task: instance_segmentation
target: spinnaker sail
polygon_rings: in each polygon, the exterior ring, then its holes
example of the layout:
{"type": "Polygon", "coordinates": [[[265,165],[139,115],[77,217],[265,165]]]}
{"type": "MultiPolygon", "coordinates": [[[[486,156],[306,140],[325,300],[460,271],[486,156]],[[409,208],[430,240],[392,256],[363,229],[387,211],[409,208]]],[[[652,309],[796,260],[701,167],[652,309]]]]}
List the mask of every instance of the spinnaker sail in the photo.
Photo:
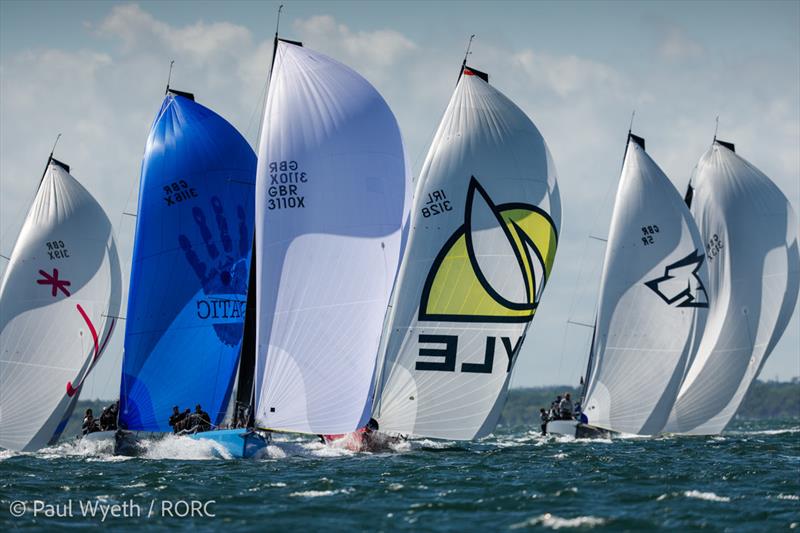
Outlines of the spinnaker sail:
{"type": "Polygon", "coordinates": [[[798,253],[797,218],[787,198],[767,176],[735,152],[733,144],[716,140],[699,161],[690,183],[691,210],[699,226],[708,259],[710,307],[708,320],[699,350],[688,370],[665,432],[700,434],[719,434],[735,414],[753,380],[757,376],[788,324],[797,301],[800,284],[800,257],[798,253]]]}
{"type": "Polygon", "coordinates": [[[111,223],[103,209],[91,195],[69,172],[69,167],[51,157],[33,203],[22,227],[0,287],[0,447],[23,451],[33,451],[57,440],[64,428],[78,398],[82,384],[106,347],[118,316],[121,294],[121,270],[111,223]]]}
{"type": "Polygon", "coordinates": [[[278,40],[267,98],[259,150],[256,195],[257,304],[256,427],[320,434],[338,434],[352,431],[366,423],[371,409],[372,385],[383,321],[399,260],[410,192],[402,138],[394,115],[376,89],[353,70],[326,56],[289,41],[278,40]]]}
{"type": "Polygon", "coordinates": [[[512,369],[553,267],[561,219],[561,205],[554,164],[542,135],[521,109],[489,83],[487,74],[465,66],[419,175],[411,218],[409,241],[398,277],[386,328],[386,344],[378,390],[379,400],[374,412],[382,431],[446,439],[474,439],[493,431],[506,398],[512,369]]]}
{"type": "Polygon", "coordinates": [[[629,134],[628,142],[611,222],[602,274],[592,358],[583,409],[589,425],[627,434],[654,435],[663,429],[678,392],[685,369],[697,346],[697,340],[705,322],[709,302],[707,293],[708,277],[700,234],[688,209],[672,183],[645,151],[643,138],[629,134]]]}
{"type": "Polygon", "coordinates": [[[256,163],[254,151],[232,125],[211,110],[195,102],[191,94],[169,90],[149,134],[142,163],[138,213],[132,263],[120,398],[120,426],[129,430],[169,431],[168,419],[173,405],[189,409],[200,403],[215,425],[220,423],[227,408],[238,363],[247,295],[254,220],[253,197],[256,163]]]}

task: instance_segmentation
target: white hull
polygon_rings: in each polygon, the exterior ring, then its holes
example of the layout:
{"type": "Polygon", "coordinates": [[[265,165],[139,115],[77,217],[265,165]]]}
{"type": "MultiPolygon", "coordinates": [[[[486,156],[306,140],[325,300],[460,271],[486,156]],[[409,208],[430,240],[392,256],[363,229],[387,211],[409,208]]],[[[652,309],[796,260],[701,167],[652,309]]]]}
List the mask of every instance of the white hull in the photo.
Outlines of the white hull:
{"type": "Polygon", "coordinates": [[[578,420],[552,420],[547,423],[547,434],[559,435],[575,437],[578,424],[578,420]]]}
{"type": "Polygon", "coordinates": [[[116,430],[112,430],[108,431],[104,431],[96,432],[85,435],[82,436],[81,440],[91,442],[97,442],[108,441],[113,442],[115,437],[116,430]]]}

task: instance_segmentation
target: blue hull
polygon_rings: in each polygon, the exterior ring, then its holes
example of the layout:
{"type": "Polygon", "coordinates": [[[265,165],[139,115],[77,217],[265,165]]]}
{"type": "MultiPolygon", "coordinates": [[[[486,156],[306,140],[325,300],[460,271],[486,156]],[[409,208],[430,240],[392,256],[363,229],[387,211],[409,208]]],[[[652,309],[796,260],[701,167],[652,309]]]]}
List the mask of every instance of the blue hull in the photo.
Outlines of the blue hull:
{"type": "Polygon", "coordinates": [[[246,429],[227,429],[225,430],[217,430],[198,433],[186,436],[193,439],[203,439],[213,441],[224,447],[234,458],[251,458],[257,456],[260,452],[266,448],[269,443],[269,438],[263,434],[246,429]]]}

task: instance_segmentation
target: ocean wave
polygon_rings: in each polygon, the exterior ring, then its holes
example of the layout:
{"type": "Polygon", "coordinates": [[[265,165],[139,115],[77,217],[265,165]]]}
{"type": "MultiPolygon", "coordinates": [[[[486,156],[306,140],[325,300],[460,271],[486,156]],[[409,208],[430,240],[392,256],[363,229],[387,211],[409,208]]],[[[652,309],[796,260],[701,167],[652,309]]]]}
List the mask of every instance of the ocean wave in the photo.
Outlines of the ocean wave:
{"type": "Polygon", "coordinates": [[[730,502],[732,498],[725,496],[720,496],[712,492],[703,492],[696,490],[692,490],[688,491],[684,491],[683,496],[690,498],[701,499],[701,500],[717,502],[730,502]]]}
{"type": "Polygon", "coordinates": [[[516,529],[539,526],[556,530],[568,528],[590,528],[606,524],[606,519],[593,516],[582,516],[571,518],[563,518],[549,513],[545,513],[536,517],[531,518],[523,522],[510,525],[510,529],[516,529]]]}
{"type": "Polygon", "coordinates": [[[782,494],[782,493],[777,496],[778,499],[796,501],[800,501],[800,496],[791,494],[782,494]]]}

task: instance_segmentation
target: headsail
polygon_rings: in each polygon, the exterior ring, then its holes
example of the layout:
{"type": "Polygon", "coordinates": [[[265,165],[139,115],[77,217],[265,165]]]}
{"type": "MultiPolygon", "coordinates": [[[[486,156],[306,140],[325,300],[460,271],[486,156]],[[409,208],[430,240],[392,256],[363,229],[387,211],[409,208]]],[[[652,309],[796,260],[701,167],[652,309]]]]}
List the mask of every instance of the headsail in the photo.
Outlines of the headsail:
{"type": "Polygon", "coordinates": [[[291,42],[278,41],[267,99],[259,152],[256,204],[257,219],[258,345],[256,364],[256,426],[322,434],[337,434],[352,431],[366,423],[371,407],[371,387],[383,320],[401,252],[403,223],[407,216],[409,189],[403,144],[395,117],[379,93],[356,72],[328,57],[291,42]]]}
{"type": "Polygon", "coordinates": [[[380,402],[374,413],[384,431],[440,438],[473,439],[493,431],[504,403],[513,365],[553,267],[562,212],[554,165],[542,135],[523,111],[486,81],[489,77],[466,66],[437,131],[418,180],[411,218],[409,241],[398,278],[386,331],[387,339],[383,372],[379,385],[380,402]]]}
{"type": "Polygon", "coordinates": [[[121,294],[121,271],[111,223],[102,208],[86,189],[71,176],[67,166],[51,158],[14,248],[0,288],[0,446],[15,450],[32,451],[58,439],[78,398],[78,392],[84,380],[102,353],[111,335],[119,310],[121,294]]]}
{"type": "Polygon", "coordinates": [[[120,423],[131,430],[169,431],[168,420],[173,404],[185,409],[200,403],[216,425],[221,421],[228,405],[239,355],[248,285],[248,272],[253,234],[253,195],[256,162],[254,152],[242,136],[223,118],[194,101],[191,94],[169,91],[150,132],[143,158],[128,307],[120,401],[120,423]]]}
{"type": "Polygon", "coordinates": [[[666,431],[696,434],[716,434],[722,431],[736,412],[752,381],[756,377],[787,326],[797,301],[800,282],[800,259],[798,255],[797,218],[787,198],[766,175],[735,153],[732,144],[716,141],[701,158],[690,181],[694,191],[691,209],[699,226],[708,257],[711,303],[708,322],[697,355],[689,369],[666,431]]]}
{"type": "Polygon", "coordinates": [[[648,435],[657,434],[664,426],[679,389],[687,363],[696,348],[696,331],[701,331],[707,314],[708,298],[706,291],[708,280],[702,241],[691,214],[674,186],[645,151],[643,139],[630,134],[612,217],[601,281],[596,330],[592,347],[594,355],[583,410],[591,425],[624,433],[648,435]]]}

